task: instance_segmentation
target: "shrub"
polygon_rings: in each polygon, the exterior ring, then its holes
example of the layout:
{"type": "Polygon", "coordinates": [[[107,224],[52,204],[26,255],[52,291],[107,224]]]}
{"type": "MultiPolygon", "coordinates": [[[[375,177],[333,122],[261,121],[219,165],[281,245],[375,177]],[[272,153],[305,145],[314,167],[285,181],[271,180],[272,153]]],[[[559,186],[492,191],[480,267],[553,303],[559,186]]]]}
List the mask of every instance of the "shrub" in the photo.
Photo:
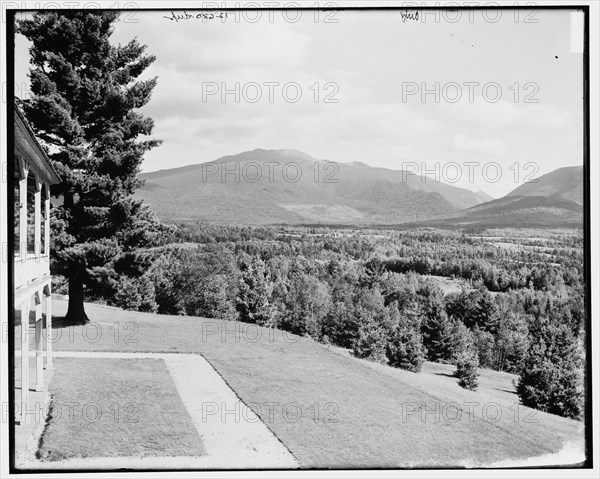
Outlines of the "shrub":
{"type": "Polygon", "coordinates": [[[108,303],[126,310],[129,310],[154,313],[158,310],[158,306],[155,300],[155,292],[154,285],[147,275],[136,278],[132,278],[125,276],[120,277],[117,284],[117,290],[113,297],[109,299],[108,303]]]}
{"type": "Polygon", "coordinates": [[[475,391],[478,386],[478,377],[479,375],[477,371],[478,365],[478,358],[476,352],[471,352],[473,353],[461,355],[457,361],[457,367],[455,375],[459,379],[458,384],[462,387],[469,390],[475,391]]]}

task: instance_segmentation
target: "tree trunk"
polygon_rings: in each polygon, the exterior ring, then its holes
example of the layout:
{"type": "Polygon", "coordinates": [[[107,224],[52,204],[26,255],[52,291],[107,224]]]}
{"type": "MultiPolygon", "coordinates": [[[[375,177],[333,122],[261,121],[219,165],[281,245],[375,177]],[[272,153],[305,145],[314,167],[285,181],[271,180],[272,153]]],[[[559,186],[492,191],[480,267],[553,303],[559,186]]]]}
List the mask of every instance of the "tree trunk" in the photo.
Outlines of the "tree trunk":
{"type": "Polygon", "coordinates": [[[83,283],[79,277],[77,276],[69,278],[69,296],[68,311],[65,317],[65,322],[73,325],[78,324],[83,324],[89,321],[84,309],[84,298],[83,283]]]}

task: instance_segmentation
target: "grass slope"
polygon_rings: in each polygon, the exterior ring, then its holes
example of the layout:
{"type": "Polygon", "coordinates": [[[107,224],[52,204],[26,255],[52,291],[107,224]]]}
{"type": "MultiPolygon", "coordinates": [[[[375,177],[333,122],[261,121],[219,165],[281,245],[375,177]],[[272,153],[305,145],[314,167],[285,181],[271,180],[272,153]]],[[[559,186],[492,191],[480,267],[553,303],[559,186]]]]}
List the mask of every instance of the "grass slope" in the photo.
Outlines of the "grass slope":
{"type": "MultiPolygon", "coordinates": [[[[54,346],[57,350],[180,352],[203,354],[244,402],[255,411],[305,468],[387,467],[485,465],[493,462],[528,458],[558,452],[566,445],[580,442],[583,435],[581,423],[519,406],[512,384],[513,375],[482,370],[479,391],[471,392],[460,388],[452,376],[453,366],[426,363],[423,373],[415,374],[354,358],[338,348],[324,346],[307,339],[240,323],[198,318],[165,316],[131,312],[87,304],[87,314],[95,324],[88,336],[99,327],[103,334],[96,342],[85,341],[86,327],[63,328],[54,346]]],[[[54,301],[53,309],[58,317],[66,312],[66,302],[54,301]]]]}
{"type": "Polygon", "coordinates": [[[181,400],[163,360],[151,359],[134,359],[56,358],[56,373],[50,383],[50,394],[54,396],[49,420],[43,435],[38,455],[40,459],[53,461],[77,457],[100,457],[123,456],[135,457],[158,456],[198,456],[204,453],[201,441],[181,400]]]}

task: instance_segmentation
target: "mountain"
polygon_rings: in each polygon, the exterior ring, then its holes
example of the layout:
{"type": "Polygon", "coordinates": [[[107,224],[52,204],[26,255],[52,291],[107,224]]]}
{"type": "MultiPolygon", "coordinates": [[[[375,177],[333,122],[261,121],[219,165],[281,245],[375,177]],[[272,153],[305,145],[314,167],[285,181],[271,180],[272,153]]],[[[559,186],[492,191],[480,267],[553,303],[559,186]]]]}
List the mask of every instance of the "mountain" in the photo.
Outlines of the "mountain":
{"type": "Polygon", "coordinates": [[[485,202],[491,201],[495,199],[495,198],[488,194],[482,191],[478,191],[477,193],[476,191],[476,195],[485,202]]]}
{"type": "Polygon", "coordinates": [[[573,201],[556,196],[552,197],[538,196],[507,196],[466,210],[461,220],[467,219],[467,224],[477,223],[491,227],[506,226],[537,227],[583,227],[583,206],[573,201]]]}
{"type": "Polygon", "coordinates": [[[427,225],[446,226],[480,227],[484,228],[495,227],[583,227],[583,167],[565,167],[551,172],[518,187],[502,198],[494,200],[472,207],[460,212],[446,215],[442,218],[426,221],[427,225]]]}
{"type": "Polygon", "coordinates": [[[215,161],[141,174],[139,178],[145,180],[145,184],[136,195],[148,202],[161,218],[168,220],[193,220],[224,223],[270,224],[287,223],[390,224],[422,220],[442,215],[448,215],[486,202],[491,198],[484,193],[477,193],[399,170],[371,167],[363,162],[343,163],[320,160],[300,151],[291,149],[269,150],[258,149],[220,158],[215,161]]]}
{"type": "Polygon", "coordinates": [[[575,167],[563,167],[524,184],[518,187],[506,196],[512,197],[517,196],[530,196],[557,197],[573,201],[579,205],[583,205],[583,166],[575,167]]]}

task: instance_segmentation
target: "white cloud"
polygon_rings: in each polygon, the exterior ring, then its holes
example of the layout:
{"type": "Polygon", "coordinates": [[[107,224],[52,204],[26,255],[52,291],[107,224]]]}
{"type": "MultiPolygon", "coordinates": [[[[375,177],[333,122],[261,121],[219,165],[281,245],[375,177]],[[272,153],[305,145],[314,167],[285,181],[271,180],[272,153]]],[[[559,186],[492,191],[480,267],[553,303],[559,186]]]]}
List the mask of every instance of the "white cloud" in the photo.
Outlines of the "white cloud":
{"type": "Polygon", "coordinates": [[[505,149],[504,144],[499,140],[487,138],[476,138],[463,134],[458,134],[454,136],[453,146],[457,150],[463,152],[474,153],[483,155],[494,156],[501,155],[505,149]]]}
{"type": "Polygon", "coordinates": [[[114,36],[115,41],[127,42],[133,36],[143,37],[150,53],[155,54],[163,66],[175,69],[180,72],[188,71],[199,72],[234,70],[246,67],[258,67],[283,69],[296,68],[302,66],[307,56],[312,37],[308,33],[295,29],[291,23],[262,21],[257,23],[242,22],[236,23],[233,19],[223,23],[219,21],[205,23],[195,20],[177,23],[164,19],[158,15],[151,15],[141,12],[138,16],[139,22],[135,24],[121,24],[116,30],[114,36]],[[156,34],[147,35],[148,30],[154,30],[156,34]]]}
{"type": "Polygon", "coordinates": [[[560,129],[568,127],[572,122],[572,117],[570,113],[565,110],[549,105],[535,105],[528,109],[526,113],[526,119],[530,124],[550,129],[560,129]]]}
{"type": "Polygon", "coordinates": [[[565,110],[552,105],[531,104],[520,104],[504,99],[494,103],[485,100],[481,97],[476,97],[473,102],[461,101],[454,104],[445,102],[440,107],[448,114],[465,124],[481,130],[490,129],[502,129],[518,127],[536,127],[548,129],[557,129],[564,128],[571,124],[571,115],[565,110]]]}

